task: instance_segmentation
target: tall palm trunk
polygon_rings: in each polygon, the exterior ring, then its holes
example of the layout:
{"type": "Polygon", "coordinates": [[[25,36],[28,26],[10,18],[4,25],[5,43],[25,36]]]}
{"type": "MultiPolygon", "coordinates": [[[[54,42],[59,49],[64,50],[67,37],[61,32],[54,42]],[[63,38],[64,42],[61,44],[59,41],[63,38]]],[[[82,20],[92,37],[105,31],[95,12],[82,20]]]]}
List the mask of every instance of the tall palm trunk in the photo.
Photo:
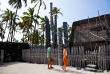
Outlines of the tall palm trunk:
{"type": "Polygon", "coordinates": [[[23,34],[23,44],[24,42],[24,32],[23,34]]]}
{"type": "Polygon", "coordinates": [[[7,23],[6,21],[6,25],[5,28],[2,32],[2,43],[3,41],[3,36],[6,34],[4,33],[6,30],[8,21],[7,23]]]}
{"type": "Polygon", "coordinates": [[[23,33],[23,44],[24,42],[24,34],[25,26],[24,24],[23,33]]]}
{"type": "Polygon", "coordinates": [[[32,47],[33,49],[34,38],[35,34],[36,24],[38,23],[35,23],[34,33],[33,36],[32,47]]]}
{"type": "MultiPolygon", "coordinates": [[[[33,41],[34,41],[35,32],[37,23],[36,21],[34,30],[33,41]]],[[[40,5],[38,11],[37,16],[38,16],[40,9],[40,5]]],[[[32,49],[33,47],[33,42],[32,44],[32,49]]],[[[37,22],[37,19],[36,20],[37,22]]]]}
{"type": "Polygon", "coordinates": [[[7,42],[11,40],[10,39],[12,29],[10,27],[10,30],[8,34],[7,41],[7,42]]]}
{"type": "MultiPolygon", "coordinates": [[[[12,29],[10,24],[9,27],[9,31],[7,39],[7,43],[8,42],[8,38],[10,42],[10,37],[8,36],[11,36],[12,29]]],[[[12,17],[11,20],[8,22],[12,23],[12,17]]]]}
{"type": "Polygon", "coordinates": [[[3,41],[3,35],[4,35],[2,30],[2,43],[3,41]]]}
{"type": "Polygon", "coordinates": [[[6,31],[7,26],[8,22],[7,20],[6,24],[4,32],[5,31],[6,31]]]}
{"type": "Polygon", "coordinates": [[[14,31],[15,30],[13,30],[15,25],[16,17],[18,10],[18,5],[17,7],[14,19],[13,24],[12,34],[11,39],[11,43],[14,38],[14,33],[13,35],[14,31]]]}

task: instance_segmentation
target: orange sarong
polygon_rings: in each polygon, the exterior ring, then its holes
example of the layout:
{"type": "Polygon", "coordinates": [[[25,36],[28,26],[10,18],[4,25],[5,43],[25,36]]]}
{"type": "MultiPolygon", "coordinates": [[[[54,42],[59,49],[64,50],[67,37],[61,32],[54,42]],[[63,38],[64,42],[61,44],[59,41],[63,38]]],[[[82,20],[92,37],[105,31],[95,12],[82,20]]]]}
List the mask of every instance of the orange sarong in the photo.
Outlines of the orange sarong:
{"type": "Polygon", "coordinates": [[[68,65],[68,60],[69,62],[68,56],[63,56],[64,66],[68,65]]]}

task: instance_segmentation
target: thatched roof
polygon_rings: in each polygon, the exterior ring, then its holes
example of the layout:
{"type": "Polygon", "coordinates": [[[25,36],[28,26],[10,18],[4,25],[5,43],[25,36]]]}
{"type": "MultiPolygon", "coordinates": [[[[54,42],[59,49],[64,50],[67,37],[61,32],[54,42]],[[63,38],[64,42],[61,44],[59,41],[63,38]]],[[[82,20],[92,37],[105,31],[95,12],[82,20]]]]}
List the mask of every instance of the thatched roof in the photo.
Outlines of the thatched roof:
{"type": "MultiPolygon", "coordinates": [[[[88,18],[86,19],[85,19],[73,22],[73,24],[71,25],[78,26],[81,24],[87,24],[88,22],[88,18]]],[[[99,17],[98,16],[96,17],[89,18],[89,23],[90,22],[92,22],[96,21],[96,18],[98,21],[99,17]]],[[[109,19],[110,19],[110,14],[105,14],[106,18],[109,19]]],[[[105,19],[103,14],[102,16],[101,14],[100,19],[100,20],[104,20],[105,19]]]]}

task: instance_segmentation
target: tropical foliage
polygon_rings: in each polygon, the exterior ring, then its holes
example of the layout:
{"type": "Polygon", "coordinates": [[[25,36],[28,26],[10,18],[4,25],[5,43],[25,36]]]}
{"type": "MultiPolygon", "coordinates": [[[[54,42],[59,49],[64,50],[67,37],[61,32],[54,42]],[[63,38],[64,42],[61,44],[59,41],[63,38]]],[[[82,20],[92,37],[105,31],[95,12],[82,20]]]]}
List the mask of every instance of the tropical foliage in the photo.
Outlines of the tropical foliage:
{"type": "MultiPolygon", "coordinates": [[[[40,18],[41,17],[34,14],[34,8],[30,8],[28,9],[28,12],[25,12],[23,13],[23,17],[20,18],[22,19],[22,22],[17,23],[19,24],[19,26],[23,33],[23,40],[24,40],[24,37],[25,39],[28,38],[28,40],[32,41],[32,37],[30,37],[30,33],[32,33],[34,29],[33,23],[37,23],[39,25],[39,22],[36,20],[40,18]],[[25,36],[25,37],[24,36],[25,36]],[[29,37],[30,37],[30,38],[29,37]]],[[[23,41],[24,42],[24,41],[23,41]]]]}
{"type": "MultiPolygon", "coordinates": [[[[16,7],[16,12],[13,18],[14,18],[13,21],[14,21],[12,25],[13,28],[14,28],[15,26],[16,18],[18,10],[19,9],[22,7],[22,1],[20,0],[9,0],[8,3],[14,7],[15,9],[16,7]]],[[[12,42],[14,38],[14,33],[13,35],[14,29],[13,30],[12,28],[12,32],[11,41],[12,42]]],[[[22,0],[25,2],[25,6],[27,6],[27,0],[22,0]]]]}
{"type": "MultiPolygon", "coordinates": [[[[20,18],[17,14],[18,10],[22,8],[23,4],[26,6],[27,6],[27,0],[10,0],[8,1],[9,5],[10,5],[17,10],[15,11],[17,12],[12,12],[11,10],[7,9],[5,10],[7,11],[2,12],[4,13],[0,15],[2,19],[0,22],[0,37],[2,40],[2,42],[5,37],[5,32],[7,28],[9,32],[8,34],[7,41],[12,42],[17,42],[19,41],[15,38],[14,37],[15,33],[18,32],[22,33],[23,34],[23,38],[20,40],[24,43],[27,42],[31,42],[32,44],[44,46],[45,42],[45,36],[44,32],[45,34],[46,19],[48,18],[47,16],[41,17],[39,15],[41,6],[44,6],[44,9],[46,9],[46,5],[44,1],[45,0],[31,0],[31,3],[36,3],[33,8],[28,8],[28,11],[27,12],[23,12],[23,16],[20,16],[20,18]],[[37,14],[35,14],[35,8],[38,7],[37,14]],[[38,27],[36,28],[37,25],[41,26],[40,27],[40,28],[38,27]],[[22,3],[23,2],[25,3],[22,3]]],[[[54,7],[52,11],[54,16],[55,18],[56,16],[54,23],[55,23],[54,30],[56,29],[57,30],[57,25],[58,14],[61,14],[63,17],[63,15],[57,7],[54,7]]],[[[72,29],[73,28],[69,27],[69,36],[70,34],[72,29]]],[[[56,31],[55,32],[57,36],[57,31],[56,31]]]]}
{"type": "Polygon", "coordinates": [[[55,15],[61,14],[63,17],[63,14],[59,11],[61,10],[56,7],[54,7],[52,11],[54,16],[55,15]]]}
{"type": "Polygon", "coordinates": [[[40,23],[42,24],[40,24],[41,26],[40,30],[44,31],[43,32],[42,36],[41,34],[41,39],[43,43],[44,46],[44,39],[45,41],[44,34],[46,23],[47,16],[46,15],[43,19],[43,17],[39,19],[41,19],[40,23]]]}
{"type": "Polygon", "coordinates": [[[4,38],[3,29],[4,31],[3,27],[3,24],[0,20],[0,37],[2,40],[2,42],[4,38]]]}
{"type": "MultiPolygon", "coordinates": [[[[5,10],[3,14],[1,14],[3,24],[4,23],[6,23],[5,29],[2,31],[4,31],[3,34],[5,34],[6,27],[9,31],[8,36],[7,40],[8,38],[10,41],[10,37],[11,39],[13,35],[12,34],[12,29],[14,34],[16,34],[14,33],[18,30],[16,30],[17,28],[17,24],[14,20],[15,13],[8,9],[6,11],[5,10]],[[15,26],[14,28],[12,24],[15,23],[14,27],[15,26]]],[[[19,20],[19,18],[16,18],[19,16],[15,15],[17,16],[15,19],[19,20]]]]}

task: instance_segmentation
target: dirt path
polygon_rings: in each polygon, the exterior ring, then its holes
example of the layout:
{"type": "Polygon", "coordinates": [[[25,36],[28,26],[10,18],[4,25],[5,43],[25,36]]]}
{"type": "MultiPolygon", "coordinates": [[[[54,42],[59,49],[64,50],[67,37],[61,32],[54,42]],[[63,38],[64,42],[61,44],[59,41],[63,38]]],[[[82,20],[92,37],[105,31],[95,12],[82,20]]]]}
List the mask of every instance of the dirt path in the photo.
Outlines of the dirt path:
{"type": "Polygon", "coordinates": [[[0,74],[110,74],[110,70],[109,72],[104,71],[103,73],[98,73],[87,71],[82,70],[84,69],[80,70],[77,70],[76,68],[68,66],[67,68],[68,72],[64,72],[61,68],[61,66],[57,65],[53,65],[54,69],[49,70],[48,68],[47,70],[47,65],[45,64],[36,64],[28,63],[16,62],[13,62],[9,63],[5,63],[4,65],[0,65],[0,74]]]}

